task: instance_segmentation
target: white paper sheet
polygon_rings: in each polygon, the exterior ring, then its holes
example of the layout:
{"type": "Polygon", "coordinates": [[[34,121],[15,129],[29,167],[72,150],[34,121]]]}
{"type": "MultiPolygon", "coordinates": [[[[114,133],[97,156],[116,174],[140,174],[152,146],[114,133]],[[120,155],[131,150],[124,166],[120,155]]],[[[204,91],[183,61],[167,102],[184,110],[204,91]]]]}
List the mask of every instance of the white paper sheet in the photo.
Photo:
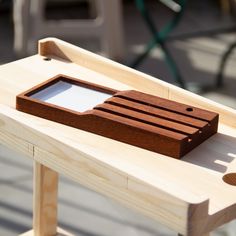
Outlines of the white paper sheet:
{"type": "Polygon", "coordinates": [[[73,110],[79,112],[83,112],[91,109],[97,105],[102,103],[107,99],[113,95],[109,94],[90,89],[86,88],[66,82],[62,81],[58,81],[58,82],[30,96],[33,98],[52,104],[56,105],[73,110]]]}

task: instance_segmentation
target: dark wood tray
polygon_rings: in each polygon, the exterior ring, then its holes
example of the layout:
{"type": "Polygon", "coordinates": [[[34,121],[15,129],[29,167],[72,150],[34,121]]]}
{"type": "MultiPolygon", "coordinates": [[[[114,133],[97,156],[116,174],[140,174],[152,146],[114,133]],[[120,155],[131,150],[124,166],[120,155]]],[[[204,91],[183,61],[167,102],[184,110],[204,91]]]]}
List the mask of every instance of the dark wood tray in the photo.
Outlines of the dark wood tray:
{"type": "MultiPolygon", "coordinates": [[[[176,158],[180,158],[211,136],[217,132],[219,115],[216,113],[155,96],[133,90],[125,91],[119,91],[63,75],[59,75],[51,79],[18,95],[16,99],[16,108],[21,111],[47,119],[87,131],[133,145],[176,158]],[[59,82],[64,80],[64,82],[107,94],[110,97],[102,103],[82,112],[75,111],[64,107],[46,102],[35,98],[34,95],[42,91],[59,82]]],[[[76,102],[87,102],[85,101],[73,101],[76,102]]]]}

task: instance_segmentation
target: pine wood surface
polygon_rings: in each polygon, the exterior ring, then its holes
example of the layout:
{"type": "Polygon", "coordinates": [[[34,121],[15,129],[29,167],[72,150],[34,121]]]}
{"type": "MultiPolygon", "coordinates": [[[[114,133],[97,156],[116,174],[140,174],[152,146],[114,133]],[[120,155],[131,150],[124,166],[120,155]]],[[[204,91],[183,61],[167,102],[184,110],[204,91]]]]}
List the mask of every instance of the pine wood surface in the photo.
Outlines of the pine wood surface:
{"type": "Polygon", "coordinates": [[[222,178],[225,173],[236,172],[236,114],[234,110],[203,98],[111,61],[98,56],[56,39],[45,39],[40,42],[40,54],[5,65],[0,67],[0,104],[0,138],[1,143],[23,152],[38,162],[84,185],[116,200],[127,206],[155,219],[180,233],[185,235],[198,236],[208,232],[222,224],[236,218],[236,187],[223,182],[222,178]],[[39,118],[28,115],[15,110],[15,101],[16,95],[58,74],[64,74],[120,90],[129,89],[134,89],[214,111],[220,114],[219,132],[188,154],[180,161],[126,144],[39,118]],[[52,58],[51,62],[42,59],[46,56],[52,58]]]}

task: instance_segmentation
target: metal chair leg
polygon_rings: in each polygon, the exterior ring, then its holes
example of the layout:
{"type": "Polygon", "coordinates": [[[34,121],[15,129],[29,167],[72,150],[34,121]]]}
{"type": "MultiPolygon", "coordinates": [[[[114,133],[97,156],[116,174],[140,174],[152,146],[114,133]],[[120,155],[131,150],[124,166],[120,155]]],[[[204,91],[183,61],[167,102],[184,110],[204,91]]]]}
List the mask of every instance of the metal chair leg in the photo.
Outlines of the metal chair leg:
{"type": "Polygon", "coordinates": [[[231,44],[224,53],[221,59],[221,60],[218,73],[217,72],[216,83],[216,87],[220,88],[223,84],[223,75],[226,64],[229,58],[229,57],[236,46],[236,42],[235,42],[231,44]]]}
{"type": "Polygon", "coordinates": [[[160,47],[165,57],[165,59],[166,63],[170,70],[174,79],[182,88],[186,88],[185,82],[177,65],[171,54],[166,46],[164,42],[160,41],[162,40],[157,37],[149,43],[146,47],[142,54],[139,55],[130,65],[130,67],[134,68],[138,67],[138,65],[142,63],[142,62],[149,54],[154,47],[160,47]]]}
{"type": "Polygon", "coordinates": [[[178,23],[182,15],[185,4],[185,0],[181,0],[180,2],[179,9],[175,14],[172,20],[165,25],[167,26],[164,27],[159,31],[154,23],[154,22],[147,8],[144,0],[136,0],[136,4],[150,31],[153,36],[153,39],[147,44],[145,49],[142,54],[141,54],[129,65],[134,68],[135,68],[150,54],[151,50],[155,47],[160,47],[165,57],[165,60],[168,67],[174,79],[182,88],[186,88],[185,83],[182,77],[179,69],[174,59],[165,44],[165,41],[172,30],[178,23]]]}

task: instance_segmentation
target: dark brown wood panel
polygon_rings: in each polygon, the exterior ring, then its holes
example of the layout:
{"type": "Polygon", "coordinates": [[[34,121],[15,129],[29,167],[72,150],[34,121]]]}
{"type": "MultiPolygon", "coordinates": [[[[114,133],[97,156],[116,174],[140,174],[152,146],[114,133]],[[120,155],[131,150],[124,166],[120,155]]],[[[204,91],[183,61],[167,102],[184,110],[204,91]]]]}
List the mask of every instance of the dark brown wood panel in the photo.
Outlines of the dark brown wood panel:
{"type": "Polygon", "coordinates": [[[217,132],[218,122],[219,117],[216,113],[172,101],[151,95],[132,90],[130,91],[119,91],[63,75],[59,75],[51,79],[18,95],[16,99],[16,108],[21,111],[87,131],[133,145],[142,148],[176,158],[180,158],[212,135],[217,132]],[[112,96],[102,104],[99,104],[92,109],[84,112],[78,112],[38,100],[31,97],[31,95],[55,83],[60,80],[110,94],[112,96]]]}

